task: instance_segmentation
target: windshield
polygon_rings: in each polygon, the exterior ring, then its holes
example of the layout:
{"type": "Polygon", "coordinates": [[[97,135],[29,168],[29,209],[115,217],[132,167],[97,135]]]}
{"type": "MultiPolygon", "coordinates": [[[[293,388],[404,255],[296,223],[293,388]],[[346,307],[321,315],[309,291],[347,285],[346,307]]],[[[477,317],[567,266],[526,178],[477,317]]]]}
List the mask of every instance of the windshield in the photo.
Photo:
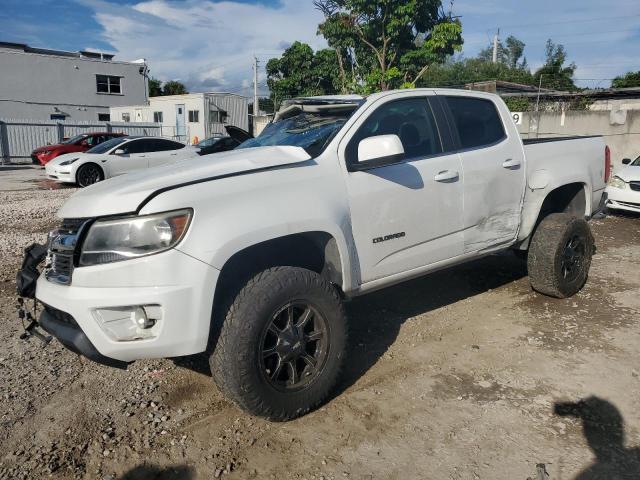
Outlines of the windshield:
{"type": "Polygon", "coordinates": [[[125,137],[117,137],[106,141],[86,151],[85,153],[96,154],[100,154],[107,153],[111,149],[116,146],[130,139],[130,137],[123,136],[125,137]]]}
{"type": "Polygon", "coordinates": [[[82,135],[78,135],[71,138],[60,143],[63,144],[74,144],[78,142],[87,137],[87,135],[86,135],[80,134],[82,135]]]}
{"type": "Polygon", "coordinates": [[[265,146],[300,146],[312,157],[318,156],[324,149],[329,142],[345,123],[354,110],[338,112],[334,111],[320,112],[301,112],[293,116],[268,124],[258,137],[243,142],[237,149],[265,146]]]}
{"type": "Polygon", "coordinates": [[[640,156],[636,158],[631,164],[633,166],[640,166],[640,156]]]}

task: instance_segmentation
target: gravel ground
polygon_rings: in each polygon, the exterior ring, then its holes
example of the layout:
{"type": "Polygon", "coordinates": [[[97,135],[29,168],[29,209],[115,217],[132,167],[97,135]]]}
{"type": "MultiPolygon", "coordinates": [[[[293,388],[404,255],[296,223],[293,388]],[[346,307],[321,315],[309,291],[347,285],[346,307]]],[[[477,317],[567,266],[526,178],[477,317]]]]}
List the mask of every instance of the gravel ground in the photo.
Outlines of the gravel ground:
{"type": "Polygon", "coordinates": [[[209,479],[213,478],[378,479],[432,478],[445,479],[526,479],[545,469],[552,479],[597,478],[640,478],[640,324],[640,217],[616,216],[591,222],[599,248],[586,289],[566,301],[542,297],[531,292],[523,265],[510,255],[494,256],[358,299],[347,305],[352,329],[349,361],[344,381],[328,405],[296,421],[278,425],[250,417],[226,401],[212,383],[204,358],[192,357],[176,363],[166,360],[136,362],[126,371],[109,369],[78,358],[55,342],[44,348],[37,340],[19,341],[21,327],[15,316],[14,277],[24,246],[41,240],[56,223],[54,212],[74,190],[37,190],[44,184],[32,183],[28,190],[0,192],[0,479],[209,479]]]}

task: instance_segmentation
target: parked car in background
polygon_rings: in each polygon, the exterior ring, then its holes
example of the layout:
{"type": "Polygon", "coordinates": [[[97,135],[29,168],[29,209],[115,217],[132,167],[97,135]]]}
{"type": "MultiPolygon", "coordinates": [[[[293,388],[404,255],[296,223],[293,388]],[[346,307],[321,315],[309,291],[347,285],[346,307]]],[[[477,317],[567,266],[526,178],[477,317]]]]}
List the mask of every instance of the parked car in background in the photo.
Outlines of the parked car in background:
{"type": "Polygon", "coordinates": [[[254,138],[251,134],[238,127],[227,125],[225,128],[229,136],[219,135],[213,136],[202,141],[194,146],[199,149],[199,155],[205,155],[232,150],[248,139],[254,138]]]}
{"type": "Polygon", "coordinates": [[[188,158],[197,156],[198,149],[173,140],[157,137],[134,137],[130,136],[111,139],[85,152],[62,155],[45,165],[47,177],[62,183],[74,183],[81,187],[90,185],[108,178],[138,170],[172,163],[188,158]]]}
{"type": "Polygon", "coordinates": [[[45,146],[37,148],[32,152],[31,156],[33,164],[45,166],[50,161],[59,156],[67,153],[80,152],[86,151],[104,142],[114,138],[122,137],[126,134],[121,133],[103,132],[94,132],[92,133],[86,133],[75,136],[58,144],[45,146]]]}
{"type": "Polygon", "coordinates": [[[640,213],[640,156],[633,160],[625,158],[622,162],[625,166],[613,176],[606,190],[608,198],[606,205],[608,209],[623,210],[640,213]]]}

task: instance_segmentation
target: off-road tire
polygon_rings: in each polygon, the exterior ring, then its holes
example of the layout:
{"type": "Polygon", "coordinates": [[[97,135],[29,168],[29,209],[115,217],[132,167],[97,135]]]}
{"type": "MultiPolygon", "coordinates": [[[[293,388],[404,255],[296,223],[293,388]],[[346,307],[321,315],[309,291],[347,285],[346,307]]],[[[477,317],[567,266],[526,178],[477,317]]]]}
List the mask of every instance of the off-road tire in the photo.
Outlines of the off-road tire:
{"type": "Polygon", "coordinates": [[[99,182],[104,180],[104,173],[101,167],[94,163],[87,163],[79,168],[76,174],[76,182],[79,187],[83,188],[99,182]]]}
{"type": "Polygon", "coordinates": [[[318,274],[306,269],[294,267],[274,267],[262,271],[249,280],[239,292],[228,309],[212,354],[209,361],[213,378],[220,390],[242,409],[253,415],[276,421],[287,421],[303,415],[324,402],[339,379],[346,350],[347,332],[346,317],[341,299],[335,287],[318,274]],[[271,322],[274,314],[292,301],[307,302],[322,315],[328,328],[326,356],[322,368],[312,382],[299,391],[284,392],[273,386],[265,376],[261,358],[263,333],[271,322]]]}
{"type": "Polygon", "coordinates": [[[529,277],[532,288],[540,293],[557,298],[567,298],[578,292],[586,284],[592,256],[595,250],[594,238],[586,221],[565,213],[555,213],[547,216],[540,223],[534,233],[529,248],[527,262],[529,277]],[[575,259],[575,269],[571,270],[571,275],[567,275],[566,263],[573,263],[568,258],[575,259]],[[568,246],[574,240],[584,247],[575,249],[568,246]]]}

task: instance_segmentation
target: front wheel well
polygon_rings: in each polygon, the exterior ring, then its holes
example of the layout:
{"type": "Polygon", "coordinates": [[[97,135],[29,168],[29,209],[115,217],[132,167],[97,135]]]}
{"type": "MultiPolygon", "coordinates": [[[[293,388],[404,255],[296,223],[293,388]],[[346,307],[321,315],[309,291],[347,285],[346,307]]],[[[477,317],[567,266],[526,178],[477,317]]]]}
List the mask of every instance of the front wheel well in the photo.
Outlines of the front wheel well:
{"type": "Polygon", "coordinates": [[[266,269],[281,266],[287,266],[304,268],[318,273],[335,286],[342,296],[342,263],[336,240],[333,236],[325,232],[314,231],[288,235],[264,241],[245,248],[237,252],[227,260],[221,270],[214,295],[213,318],[218,328],[212,328],[213,336],[221,324],[215,320],[222,318],[229,304],[247,281],[255,274],[266,269]]]}

